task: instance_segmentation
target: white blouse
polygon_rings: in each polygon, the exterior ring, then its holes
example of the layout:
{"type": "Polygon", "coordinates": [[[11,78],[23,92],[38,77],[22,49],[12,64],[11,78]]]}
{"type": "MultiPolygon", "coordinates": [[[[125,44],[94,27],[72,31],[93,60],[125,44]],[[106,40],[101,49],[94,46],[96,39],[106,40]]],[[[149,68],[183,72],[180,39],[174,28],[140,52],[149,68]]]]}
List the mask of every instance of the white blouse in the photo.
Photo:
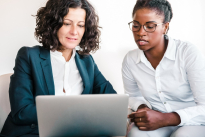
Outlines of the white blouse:
{"type": "Polygon", "coordinates": [[[54,51],[50,51],[51,63],[53,75],[55,90],[55,95],[79,95],[82,93],[83,89],[83,82],[78,69],[76,65],[75,58],[76,51],[74,48],[73,51],[71,58],[67,63],[61,52],[57,51],[57,50],[53,52],[54,51]],[[64,94],[63,90],[64,88],[65,92],[64,94]]]}
{"type": "Polygon", "coordinates": [[[178,40],[173,39],[169,37],[169,41],[167,49],[163,57],[158,66],[157,66],[155,70],[145,56],[143,51],[139,49],[131,50],[125,57],[122,66],[122,74],[124,86],[125,93],[130,94],[129,103],[129,107],[136,111],[139,105],[144,104],[151,105],[150,107],[154,110],[162,111],[163,113],[174,112],[178,113],[181,119],[181,122],[179,126],[186,125],[205,125],[205,61],[204,57],[198,49],[193,45],[189,43],[178,40]]]}

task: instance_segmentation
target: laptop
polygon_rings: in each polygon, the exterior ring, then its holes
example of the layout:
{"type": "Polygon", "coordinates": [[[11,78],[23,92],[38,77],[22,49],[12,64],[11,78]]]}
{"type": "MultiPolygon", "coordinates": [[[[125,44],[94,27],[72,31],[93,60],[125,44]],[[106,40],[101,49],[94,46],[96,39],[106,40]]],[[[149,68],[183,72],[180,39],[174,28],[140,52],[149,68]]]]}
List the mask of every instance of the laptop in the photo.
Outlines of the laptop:
{"type": "Polygon", "coordinates": [[[37,96],[36,98],[37,114],[39,130],[39,135],[43,137],[62,136],[60,137],[75,136],[126,136],[127,124],[128,98],[128,95],[110,94],[93,94],[91,95],[83,95],[61,96],[55,96],[51,95],[37,96]]]}

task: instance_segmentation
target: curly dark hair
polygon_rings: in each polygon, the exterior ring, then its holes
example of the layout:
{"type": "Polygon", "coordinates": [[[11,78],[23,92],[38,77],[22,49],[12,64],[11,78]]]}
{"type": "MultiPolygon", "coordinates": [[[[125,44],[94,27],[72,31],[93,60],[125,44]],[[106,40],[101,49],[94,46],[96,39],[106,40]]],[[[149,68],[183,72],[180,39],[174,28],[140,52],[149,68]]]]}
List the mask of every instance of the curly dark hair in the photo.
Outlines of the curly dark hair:
{"type": "Polygon", "coordinates": [[[134,15],[138,9],[146,8],[154,10],[158,13],[157,14],[165,16],[164,17],[163,23],[170,22],[173,16],[172,8],[170,3],[166,0],[137,0],[137,1],[134,7],[132,15],[133,17],[134,15]]]}
{"type": "Polygon", "coordinates": [[[57,36],[57,34],[58,30],[62,27],[63,23],[63,19],[67,14],[69,12],[69,8],[81,8],[85,10],[86,12],[85,27],[85,31],[80,43],[79,42],[80,49],[81,47],[80,54],[89,54],[90,52],[94,52],[99,49],[99,45],[100,41],[99,39],[100,35],[99,25],[98,27],[99,20],[98,16],[95,12],[95,10],[91,4],[86,0],[48,0],[45,7],[41,7],[38,11],[36,17],[36,21],[35,36],[37,40],[41,43],[42,43],[43,47],[50,50],[61,50],[62,46],[57,36]]]}

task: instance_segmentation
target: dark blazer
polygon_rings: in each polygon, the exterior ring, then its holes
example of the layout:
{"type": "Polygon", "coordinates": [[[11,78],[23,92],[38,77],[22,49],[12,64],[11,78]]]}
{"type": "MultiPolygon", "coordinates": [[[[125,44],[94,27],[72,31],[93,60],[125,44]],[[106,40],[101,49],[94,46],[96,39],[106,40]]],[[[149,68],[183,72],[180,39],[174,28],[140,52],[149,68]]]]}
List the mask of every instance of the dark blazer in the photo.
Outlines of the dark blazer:
{"type": "MultiPolygon", "coordinates": [[[[22,47],[18,52],[15,62],[14,73],[11,77],[9,92],[11,111],[9,115],[6,120],[1,133],[8,136],[16,136],[28,134],[38,134],[37,114],[36,109],[35,97],[39,95],[54,95],[55,93],[54,82],[52,72],[51,62],[50,57],[50,50],[45,49],[40,46],[36,46],[32,47],[22,47]]],[[[76,52],[75,58],[76,64],[83,81],[84,87],[82,94],[108,94],[106,93],[116,94],[116,92],[113,88],[111,84],[106,80],[99,70],[93,59],[91,55],[81,55],[76,52]]]]}

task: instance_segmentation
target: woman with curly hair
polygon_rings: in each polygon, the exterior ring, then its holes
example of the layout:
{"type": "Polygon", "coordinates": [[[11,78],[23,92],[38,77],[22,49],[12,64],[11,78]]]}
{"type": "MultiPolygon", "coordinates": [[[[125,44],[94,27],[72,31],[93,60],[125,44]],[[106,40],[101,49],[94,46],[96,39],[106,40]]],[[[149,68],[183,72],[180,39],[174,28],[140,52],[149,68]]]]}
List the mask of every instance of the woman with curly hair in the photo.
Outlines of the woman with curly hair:
{"type": "Polygon", "coordinates": [[[7,136],[17,136],[38,135],[37,116],[36,110],[35,97],[39,95],[69,95],[92,94],[103,94],[116,93],[112,86],[103,76],[99,70],[92,57],[89,53],[99,49],[99,39],[100,33],[98,23],[98,18],[92,5],[86,0],[49,0],[45,7],[40,8],[37,13],[35,35],[42,46],[26,47],[22,47],[18,52],[15,63],[14,73],[11,77],[9,92],[10,97],[11,111],[5,123],[1,133],[7,136]],[[78,51],[74,48],[79,45],[80,49],[78,51]]]}
{"type": "Polygon", "coordinates": [[[169,28],[169,23],[171,20],[173,15],[170,3],[166,0],[137,0],[136,4],[134,7],[132,15],[133,19],[129,24],[131,30],[138,48],[127,53],[124,59],[122,67],[122,73],[125,93],[129,94],[129,106],[134,112],[128,116],[128,117],[132,123],[130,126],[130,132],[128,133],[128,137],[205,137],[205,61],[204,57],[197,48],[193,44],[172,38],[166,35],[169,28]]]}

